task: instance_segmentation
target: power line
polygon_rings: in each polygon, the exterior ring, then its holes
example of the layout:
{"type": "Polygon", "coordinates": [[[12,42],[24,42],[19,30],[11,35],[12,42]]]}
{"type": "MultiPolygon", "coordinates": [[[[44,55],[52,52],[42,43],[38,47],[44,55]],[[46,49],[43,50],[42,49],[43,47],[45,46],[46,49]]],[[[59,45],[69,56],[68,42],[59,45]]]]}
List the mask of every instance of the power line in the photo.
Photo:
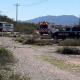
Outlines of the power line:
{"type": "Polygon", "coordinates": [[[21,5],[19,6],[29,7],[36,6],[44,3],[48,1],[49,0],[40,0],[40,1],[33,3],[25,5],[21,5]]]}
{"type": "Polygon", "coordinates": [[[31,6],[29,7],[39,5],[44,3],[45,2],[49,1],[47,0],[41,0],[41,1],[34,3],[28,5],[26,6],[31,6]]]}
{"type": "Polygon", "coordinates": [[[16,24],[17,26],[18,18],[18,11],[19,13],[18,9],[19,11],[19,6],[30,7],[42,4],[43,3],[49,1],[47,0],[41,0],[38,2],[26,5],[21,5],[19,4],[19,0],[17,0],[17,3],[15,4],[16,8],[16,24]]]}
{"type": "Polygon", "coordinates": [[[41,0],[38,2],[26,5],[21,5],[19,4],[19,0],[17,0],[17,3],[15,4],[16,8],[16,23],[17,25],[18,17],[18,11],[19,13],[18,9],[19,11],[19,6],[30,7],[42,4],[43,3],[49,1],[47,0],[41,0]]]}

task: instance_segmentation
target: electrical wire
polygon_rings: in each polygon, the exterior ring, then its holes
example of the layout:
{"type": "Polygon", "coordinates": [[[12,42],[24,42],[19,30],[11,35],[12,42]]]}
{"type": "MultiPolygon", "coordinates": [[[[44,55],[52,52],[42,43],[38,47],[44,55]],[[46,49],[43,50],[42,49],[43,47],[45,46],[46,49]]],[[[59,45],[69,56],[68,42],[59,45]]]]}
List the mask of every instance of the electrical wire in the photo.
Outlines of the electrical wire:
{"type": "Polygon", "coordinates": [[[25,5],[23,5],[17,4],[24,7],[31,7],[39,5],[44,3],[48,1],[49,0],[40,0],[40,1],[33,3],[25,5]]]}
{"type": "Polygon", "coordinates": [[[30,6],[30,7],[42,4],[48,1],[49,0],[41,0],[41,1],[34,3],[28,5],[26,6],[30,6]]]}

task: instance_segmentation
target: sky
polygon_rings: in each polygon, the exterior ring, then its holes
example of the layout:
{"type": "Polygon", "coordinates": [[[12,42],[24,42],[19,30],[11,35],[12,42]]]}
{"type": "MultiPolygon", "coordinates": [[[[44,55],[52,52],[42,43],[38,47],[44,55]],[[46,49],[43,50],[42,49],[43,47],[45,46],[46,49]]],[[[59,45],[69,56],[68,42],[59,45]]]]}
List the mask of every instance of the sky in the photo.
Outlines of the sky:
{"type": "MultiPolygon", "coordinates": [[[[18,2],[20,5],[18,8],[18,20],[23,20],[23,21],[39,17],[44,16],[51,15],[55,16],[64,15],[74,15],[78,17],[80,16],[80,0],[18,0],[18,2]]],[[[16,18],[16,8],[15,4],[17,3],[17,0],[0,0],[0,15],[5,15],[15,20],[16,18]]]]}

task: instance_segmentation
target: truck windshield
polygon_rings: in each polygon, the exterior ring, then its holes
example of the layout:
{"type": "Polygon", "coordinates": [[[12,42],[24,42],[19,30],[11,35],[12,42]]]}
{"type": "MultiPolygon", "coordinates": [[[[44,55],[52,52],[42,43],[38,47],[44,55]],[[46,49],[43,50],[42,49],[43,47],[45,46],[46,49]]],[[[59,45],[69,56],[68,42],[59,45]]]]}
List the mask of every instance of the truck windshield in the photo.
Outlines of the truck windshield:
{"type": "Polygon", "coordinates": [[[48,28],[48,26],[46,25],[41,25],[40,28],[48,28]]]}

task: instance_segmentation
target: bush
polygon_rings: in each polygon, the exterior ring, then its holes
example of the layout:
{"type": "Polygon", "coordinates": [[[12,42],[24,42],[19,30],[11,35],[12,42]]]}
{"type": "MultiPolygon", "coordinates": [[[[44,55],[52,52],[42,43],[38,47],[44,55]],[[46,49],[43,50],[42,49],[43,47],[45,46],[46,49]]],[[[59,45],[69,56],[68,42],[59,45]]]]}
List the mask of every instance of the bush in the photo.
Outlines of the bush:
{"type": "Polygon", "coordinates": [[[13,65],[11,64],[15,62],[15,59],[12,53],[8,50],[4,48],[0,48],[0,80],[30,80],[30,76],[29,78],[27,74],[27,76],[24,76],[18,73],[15,73],[12,68],[13,65]],[[7,65],[8,64],[10,65],[7,65]]]}
{"type": "Polygon", "coordinates": [[[41,46],[46,45],[51,45],[55,42],[53,40],[45,39],[40,39],[40,38],[36,36],[32,36],[28,35],[30,36],[18,37],[16,38],[16,42],[17,41],[24,44],[37,45],[43,45],[41,46]]]}
{"type": "Polygon", "coordinates": [[[59,44],[61,46],[80,46],[80,39],[65,39],[67,40],[60,41],[59,44]]]}
{"type": "Polygon", "coordinates": [[[78,48],[68,47],[64,47],[59,49],[58,48],[57,52],[63,54],[76,55],[80,55],[80,50],[78,48]]]}
{"type": "Polygon", "coordinates": [[[15,41],[22,43],[26,43],[28,41],[34,40],[33,39],[31,35],[20,35],[20,36],[15,38],[15,41]]]}
{"type": "Polygon", "coordinates": [[[27,39],[23,41],[23,44],[35,44],[37,42],[33,39],[27,39]]]}
{"type": "Polygon", "coordinates": [[[9,80],[30,80],[30,78],[25,76],[22,76],[18,74],[12,74],[9,78],[9,80]]]}
{"type": "Polygon", "coordinates": [[[10,63],[14,63],[15,61],[15,59],[12,53],[8,50],[4,48],[0,48],[0,65],[5,65],[10,63]]]}
{"type": "Polygon", "coordinates": [[[23,42],[23,38],[22,37],[18,37],[14,40],[21,43],[23,42]]]}
{"type": "Polygon", "coordinates": [[[38,40],[31,38],[32,39],[28,39],[23,42],[23,44],[27,44],[36,45],[44,46],[45,45],[52,45],[54,43],[52,41],[48,40],[42,40],[44,39],[38,40]]]}
{"type": "Polygon", "coordinates": [[[24,76],[18,73],[14,73],[13,71],[9,72],[10,71],[1,71],[0,74],[0,80],[30,80],[30,77],[26,76],[27,75],[24,76]]]}
{"type": "Polygon", "coordinates": [[[38,45],[43,46],[48,45],[52,45],[54,43],[52,41],[45,39],[47,40],[37,40],[35,44],[38,45]]]}

